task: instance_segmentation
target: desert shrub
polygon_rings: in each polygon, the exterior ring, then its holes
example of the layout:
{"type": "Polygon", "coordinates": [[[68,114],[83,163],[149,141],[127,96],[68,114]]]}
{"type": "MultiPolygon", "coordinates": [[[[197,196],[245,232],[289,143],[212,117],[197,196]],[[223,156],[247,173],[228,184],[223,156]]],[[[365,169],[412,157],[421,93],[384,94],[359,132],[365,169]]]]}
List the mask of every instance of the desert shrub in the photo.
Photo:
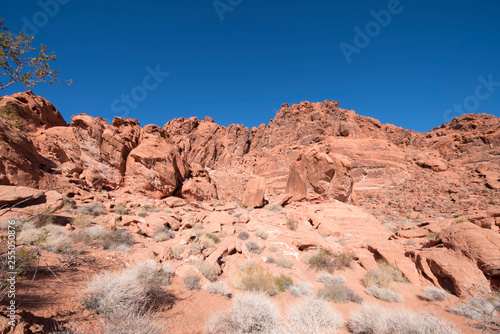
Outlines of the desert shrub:
{"type": "Polygon", "coordinates": [[[20,218],[16,217],[8,217],[10,218],[6,218],[0,221],[0,230],[5,231],[9,229],[9,226],[12,226],[16,228],[16,231],[22,224],[22,222],[20,218]],[[10,222],[13,222],[13,224],[10,224],[10,222]]]}
{"type": "Polygon", "coordinates": [[[279,254],[276,258],[276,263],[278,266],[278,267],[290,269],[291,268],[293,264],[293,260],[292,260],[288,258],[282,254],[279,254]]]}
{"type": "Polygon", "coordinates": [[[94,202],[89,204],[78,207],[77,212],[78,215],[89,215],[98,216],[107,213],[105,208],[102,203],[94,202]]]}
{"type": "Polygon", "coordinates": [[[206,291],[214,294],[223,296],[228,297],[231,295],[231,291],[228,285],[223,281],[219,281],[217,282],[213,282],[209,283],[206,287],[206,291]]]}
{"type": "Polygon", "coordinates": [[[258,230],[255,232],[257,236],[258,237],[262,239],[265,240],[268,238],[268,233],[266,231],[262,230],[258,230]]]}
{"type": "Polygon", "coordinates": [[[269,263],[275,263],[276,261],[276,260],[273,256],[269,256],[266,258],[266,262],[269,263]]]}
{"type": "Polygon", "coordinates": [[[353,291],[349,288],[341,284],[335,284],[327,284],[317,292],[317,297],[329,301],[333,301],[337,303],[341,304],[349,302],[361,303],[363,299],[359,296],[353,291]]]}
{"type": "Polygon", "coordinates": [[[242,231],[238,233],[238,238],[242,240],[246,240],[250,237],[249,236],[248,232],[244,231],[242,231]]]}
{"type": "Polygon", "coordinates": [[[427,313],[417,313],[404,309],[398,309],[390,310],[375,304],[363,304],[361,308],[351,313],[348,324],[349,329],[355,334],[366,334],[370,333],[377,334],[391,334],[395,333],[402,334],[460,334],[457,330],[443,319],[434,315],[427,313]]]}
{"type": "MultiPolygon", "coordinates": [[[[39,264],[39,256],[37,251],[29,247],[16,247],[14,254],[14,259],[15,263],[13,268],[12,263],[8,261],[13,259],[8,257],[13,255],[7,253],[12,249],[7,246],[9,246],[6,238],[2,237],[0,240],[0,286],[5,286],[11,284],[5,280],[11,277],[6,273],[11,272],[17,272],[16,276],[19,281],[34,274],[39,264]]],[[[0,293],[0,301],[5,293],[7,293],[8,289],[6,289],[0,293]]]]}
{"type": "Polygon", "coordinates": [[[113,319],[104,319],[101,325],[99,334],[148,334],[160,334],[165,333],[165,326],[160,324],[155,314],[151,312],[144,313],[133,313],[121,318],[113,319]]]}
{"type": "Polygon", "coordinates": [[[294,285],[293,285],[288,288],[291,294],[295,297],[305,296],[309,296],[312,295],[313,290],[313,286],[311,283],[307,282],[300,282],[294,285]]]}
{"type": "Polygon", "coordinates": [[[319,275],[318,273],[316,280],[319,282],[326,283],[343,284],[346,282],[346,278],[342,275],[340,275],[334,276],[328,273],[320,273],[319,275]]]}
{"type": "Polygon", "coordinates": [[[203,224],[199,222],[195,223],[193,226],[193,230],[202,230],[203,228],[203,224]]]}
{"type": "Polygon", "coordinates": [[[178,260],[182,259],[184,251],[184,247],[182,245],[178,244],[179,245],[175,245],[172,249],[172,256],[175,257],[173,258],[178,260]]]}
{"type": "Polygon", "coordinates": [[[253,266],[246,266],[240,278],[241,288],[246,291],[255,292],[260,292],[265,293],[271,296],[277,294],[277,289],[275,284],[274,277],[269,271],[268,269],[258,265],[253,266]]]}
{"type": "Polygon", "coordinates": [[[275,252],[279,249],[274,245],[269,245],[268,247],[269,251],[274,252],[275,252]]]}
{"type": "Polygon", "coordinates": [[[274,280],[276,286],[280,292],[284,292],[286,289],[292,285],[293,285],[293,281],[291,277],[282,274],[280,275],[275,277],[274,280]]]}
{"type": "Polygon", "coordinates": [[[426,238],[431,239],[433,239],[439,235],[439,232],[429,232],[426,236],[426,238]]]}
{"type": "Polygon", "coordinates": [[[322,270],[331,273],[335,270],[344,268],[345,267],[350,267],[353,256],[352,254],[345,252],[340,252],[334,253],[324,248],[320,248],[313,251],[312,254],[306,254],[306,261],[313,269],[318,270],[322,270]]]}
{"type": "Polygon", "coordinates": [[[340,313],[331,307],[329,303],[323,300],[314,298],[309,298],[299,302],[290,308],[287,313],[287,321],[285,327],[285,332],[292,334],[307,334],[311,333],[324,334],[331,334],[338,333],[338,329],[343,325],[343,319],[340,313]]]}
{"type": "Polygon", "coordinates": [[[107,231],[101,235],[99,241],[103,248],[108,250],[115,251],[121,251],[128,252],[130,248],[135,242],[132,235],[127,230],[121,229],[117,229],[113,231],[107,231]]]}
{"type": "Polygon", "coordinates": [[[204,261],[196,264],[195,266],[210,282],[214,282],[217,279],[221,272],[221,270],[218,264],[214,264],[204,261]]]}
{"type": "Polygon", "coordinates": [[[423,298],[430,301],[444,301],[449,298],[449,296],[448,292],[441,288],[428,286],[424,288],[424,296],[423,298]]]}
{"type": "Polygon", "coordinates": [[[114,209],[115,213],[122,215],[127,215],[129,212],[127,208],[125,203],[117,203],[114,209]]]}
{"type": "Polygon", "coordinates": [[[379,288],[382,288],[394,290],[394,282],[407,282],[407,280],[402,272],[386,263],[382,262],[374,269],[365,274],[362,281],[365,287],[375,286],[379,288]]]}
{"type": "Polygon", "coordinates": [[[215,243],[213,240],[205,235],[202,235],[199,241],[203,247],[203,248],[208,249],[214,247],[215,243]]]}
{"type": "Polygon", "coordinates": [[[248,241],[244,244],[248,251],[252,253],[259,254],[260,254],[261,250],[260,247],[256,242],[252,241],[248,241]]]}
{"type": "Polygon", "coordinates": [[[39,215],[33,220],[33,222],[36,227],[42,227],[48,225],[53,225],[56,221],[56,216],[52,214],[48,213],[43,213],[39,215]]]}
{"type": "Polygon", "coordinates": [[[397,292],[387,288],[380,288],[374,285],[367,287],[366,292],[367,294],[376,298],[383,301],[390,302],[395,302],[402,303],[404,300],[403,296],[397,292]]]}
{"type": "Polygon", "coordinates": [[[173,231],[169,230],[163,226],[160,226],[155,229],[153,233],[153,238],[158,241],[162,242],[163,241],[169,240],[175,238],[175,234],[173,231]]]}
{"type": "Polygon", "coordinates": [[[269,204],[265,206],[264,209],[266,209],[275,213],[282,213],[283,209],[284,208],[280,205],[277,205],[269,204]]]}
{"type": "MultiPolygon", "coordinates": [[[[192,235],[196,237],[197,238],[199,238],[203,236],[204,234],[203,230],[193,230],[192,235]]],[[[187,230],[182,231],[185,232],[183,231],[187,232],[187,230]]]]}
{"type": "Polygon", "coordinates": [[[81,228],[85,228],[90,226],[94,218],[94,216],[92,215],[79,215],[73,218],[72,219],[72,224],[77,227],[81,228]]]}
{"type": "Polygon", "coordinates": [[[217,243],[221,241],[220,240],[219,237],[215,234],[211,233],[207,233],[206,232],[205,237],[213,241],[213,243],[217,243]]]}
{"type": "Polygon", "coordinates": [[[189,254],[191,255],[195,255],[200,254],[203,249],[203,247],[200,242],[191,242],[189,245],[189,254]]]}
{"type": "Polygon", "coordinates": [[[189,290],[200,290],[201,286],[200,285],[200,277],[196,275],[188,275],[182,278],[184,283],[189,290]]]}
{"type": "Polygon", "coordinates": [[[489,332],[500,333],[500,296],[497,292],[482,296],[476,296],[468,297],[466,302],[450,308],[451,313],[466,317],[475,321],[478,322],[472,326],[476,328],[480,329],[484,332],[489,332]]]}
{"type": "Polygon", "coordinates": [[[207,334],[230,333],[267,334],[276,334],[281,332],[281,318],[279,310],[275,304],[264,294],[247,293],[235,297],[231,308],[225,312],[216,314],[210,319],[207,330],[207,334]]]}
{"type": "Polygon", "coordinates": [[[292,231],[297,229],[298,225],[298,223],[294,220],[289,218],[288,220],[287,218],[286,224],[288,228],[288,229],[292,230],[292,231]]]}
{"type": "Polygon", "coordinates": [[[94,310],[106,318],[125,318],[131,314],[143,313],[155,304],[162,292],[161,287],[166,277],[162,271],[158,271],[154,261],[147,261],[138,264],[134,267],[128,268],[118,272],[106,272],[94,276],[87,286],[84,293],[84,297],[81,301],[86,308],[94,310]]]}
{"type": "Polygon", "coordinates": [[[28,243],[34,245],[38,245],[43,248],[51,252],[59,252],[67,246],[71,241],[67,231],[64,227],[52,224],[49,224],[40,228],[35,227],[35,225],[28,223],[30,224],[25,224],[24,229],[18,234],[18,238],[19,242],[24,243],[28,243]]]}
{"type": "Polygon", "coordinates": [[[171,264],[166,262],[162,264],[162,271],[167,275],[171,275],[175,274],[175,270],[172,266],[171,264]]]}

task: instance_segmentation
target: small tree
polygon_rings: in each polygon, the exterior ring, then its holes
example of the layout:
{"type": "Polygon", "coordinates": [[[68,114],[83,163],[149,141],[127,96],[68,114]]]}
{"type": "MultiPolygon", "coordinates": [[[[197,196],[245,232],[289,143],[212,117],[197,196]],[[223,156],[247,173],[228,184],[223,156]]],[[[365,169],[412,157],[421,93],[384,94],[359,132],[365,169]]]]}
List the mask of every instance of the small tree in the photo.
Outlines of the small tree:
{"type": "Polygon", "coordinates": [[[38,56],[28,56],[27,54],[37,49],[31,45],[34,38],[27,35],[21,30],[18,36],[12,35],[8,28],[3,26],[4,19],[0,18],[0,90],[4,89],[13,84],[19,82],[25,85],[27,89],[41,82],[49,82],[51,85],[58,81],[57,76],[58,70],[50,68],[49,62],[56,59],[55,53],[47,54],[47,47],[43,44],[41,44],[38,56]],[[8,79],[4,79],[5,75],[8,79]]]}

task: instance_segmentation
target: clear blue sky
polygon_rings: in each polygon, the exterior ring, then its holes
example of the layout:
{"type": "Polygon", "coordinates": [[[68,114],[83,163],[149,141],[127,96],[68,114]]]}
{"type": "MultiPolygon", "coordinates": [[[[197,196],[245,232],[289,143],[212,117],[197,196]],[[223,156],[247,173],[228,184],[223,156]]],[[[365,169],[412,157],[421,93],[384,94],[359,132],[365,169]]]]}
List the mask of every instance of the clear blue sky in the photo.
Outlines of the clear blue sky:
{"type": "MultiPolygon", "coordinates": [[[[59,57],[54,64],[60,71],[60,78],[75,81],[71,86],[42,84],[33,88],[34,92],[50,100],[69,122],[72,114],[85,113],[111,120],[114,115],[136,118],[144,125],[151,123],[161,125],[172,118],[209,115],[222,125],[237,123],[252,127],[271,120],[282,103],[316,102],[327,99],[340,101],[340,106],[405,128],[426,131],[460,113],[452,109],[454,104],[466,105],[461,109],[500,116],[500,2],[488,0],[465,1],[403,0],[346,1],[316,0],[220,0],[216,11],[213,0],[138,1],[92,0],[3,1],[0,12],[10,30],[17,32],[29,21],[37,30],[35,42],[44,44],[59,57]],[[364,34],[369,29],[370,40],[355,39],[355,26],[364,34]],[[391,12],[390,22],[382,15],[378,24],[371,12],[391,12]],[[168,76],[145,77],[159,66],[160,72],[169,72],[168,76]],[[121,98],[132,93],[136,97],[125,102],[121,98]],[[344,51],[349,49],[349,64],[344,51]]],[[[18,84],[1,91],[2,95],[25,90],[18,84]]]]}

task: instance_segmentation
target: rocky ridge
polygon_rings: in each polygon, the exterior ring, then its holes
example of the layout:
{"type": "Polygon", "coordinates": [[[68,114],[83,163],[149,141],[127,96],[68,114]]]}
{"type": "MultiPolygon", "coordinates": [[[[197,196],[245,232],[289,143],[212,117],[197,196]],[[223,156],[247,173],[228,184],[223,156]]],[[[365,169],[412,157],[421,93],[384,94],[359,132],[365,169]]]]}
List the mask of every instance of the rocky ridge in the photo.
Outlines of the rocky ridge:
{"type": "Polygon", "coordinates": [[[150,258],[158,262],[176,261],[177,273],[195,270],[189,263],[193,261],[207,261],[221,267],[221,277],[229,281],[240,272],[239,263],[245,259],[260,260],[264,257],[249,253],[236,236],[241,231],[255,232],[261,228],[271,234],[267,240],[256,240],[267,253],[271,244],[278,245],[282,252],[297,260],[292,276],[296,279],[310,279],[307,266],[301,262],[302,252],[318,248],[351,253],[355,260],[352,275],[356,278],[377,266],[377,261],[384,260],[400,270],[411,284],[419,290],[429,284],[442,287],[457,297],[465,297],[478,289],[490,291],[500,286],[500,119],[489,115],[464,115],[425,133],[406,130],[342,108],[334,101],[293,105],[284,104],[270,123],[249,129],[241,125],[220,126],[209,117],[171,120],[162,127],[155,125],[140,126],[137,120],[115,117],[112,123],[83,114],[73,116],[70,125],[66,123],[55,107],[41,97],[26,92],[0,98],[0,202],[7,206],[15,201],[30,199],[19,210],[49,210],[72,231],[75,213],[66,214],[63,208],[69,201],[77,206],[96,202],[104,204],[109,214],[97,217],[93,223],[111,230],[122,228],[133,234],[137,242],[129,253],[119,254],[120,261],[131,263],[150,258]],[[171,254],[177,246],[199,242],[193,227],[200,223],[205,232],[225,236],[222,241],[196,255],[190,254],[187,248],[177,258],[171,254]],[[155,230],[162,227],[170,229],[177,237],[158,243],[152,239],[155,230]],[[159,212],[125,214],[116,212],[116,203],[124,203],[131,212],[142,207],[157,208],[159,212]],[[287,227],[290,220],[298,223],[295,231],[287,227]],[[39,195],[39,190],[65,188],[39,195]]]}

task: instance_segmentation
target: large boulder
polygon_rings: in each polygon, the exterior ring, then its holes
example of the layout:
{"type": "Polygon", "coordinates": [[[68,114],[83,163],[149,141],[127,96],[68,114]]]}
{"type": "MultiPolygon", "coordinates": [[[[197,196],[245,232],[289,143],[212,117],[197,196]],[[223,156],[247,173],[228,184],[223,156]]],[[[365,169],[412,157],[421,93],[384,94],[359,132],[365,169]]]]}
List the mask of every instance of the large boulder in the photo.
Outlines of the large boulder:
{"type": "Polygon", "coordinates": [[[500,282],[500,234],[492,230],[482,228],[472,223],[464,222],[465,223],[456,224],[442,231],[438,237],[438,241],[442,242],[447,248],[460,252],[475,262],[484,274],[490,279],[498,283],[500,282]]]}
{"type": "Polygon", "coordinates": [[[205,177],[193,177],[183,182],[181,190],[181,196],[185,199],[191,201],[202,201],[206,200],[217,199],[217,191],[215,186],[211,183],[209,178],[205,177]]]}
{"type": "Polygon", "coordinates": [[[264,196],[266,188],[266,179],[263,177],[257,177],[249,181],[246,189],[242,199],[242,205],[245,207],[254,207],[256,208],[263,207],[265,204],[264,196]]]}
{"type": "Polygon", "coordinates": [[[181,156],[177,147],[168,139],[165,131],[157,126],[145,126],[144,133],[140,145],[133,149],[127,158],[126,167],[125,183],[128,188],[135,191],[143,193],[153,193],[156,198],[160,198],[170,196],[181,186],[182,182],[189,174],[189,168],[186,162],[181,156]]]}
{"type": "Polygon", "coordinates": [[[332,154],[322,153],[312,150],[303,154],[291,165],[286,189],[286,193],[292,195],[292,199],[296,201],[321,199],[338,200],[342,202],[350,202],[353,188],[353,181],[350,172],[351,166],[348,161],[332,154]]]}
{"type": "Polygon", "coordinates": [[[416,263],[418,269],[422,275],[432,282],[435,286],[440,286],[458,296],[466,296],[474,294],[478,291],[490,290],[488,280],[472,261],[462,254],[456,251],[440,248],[433,248],[431,249],[425,249],[418,254],[416,263]]]}

